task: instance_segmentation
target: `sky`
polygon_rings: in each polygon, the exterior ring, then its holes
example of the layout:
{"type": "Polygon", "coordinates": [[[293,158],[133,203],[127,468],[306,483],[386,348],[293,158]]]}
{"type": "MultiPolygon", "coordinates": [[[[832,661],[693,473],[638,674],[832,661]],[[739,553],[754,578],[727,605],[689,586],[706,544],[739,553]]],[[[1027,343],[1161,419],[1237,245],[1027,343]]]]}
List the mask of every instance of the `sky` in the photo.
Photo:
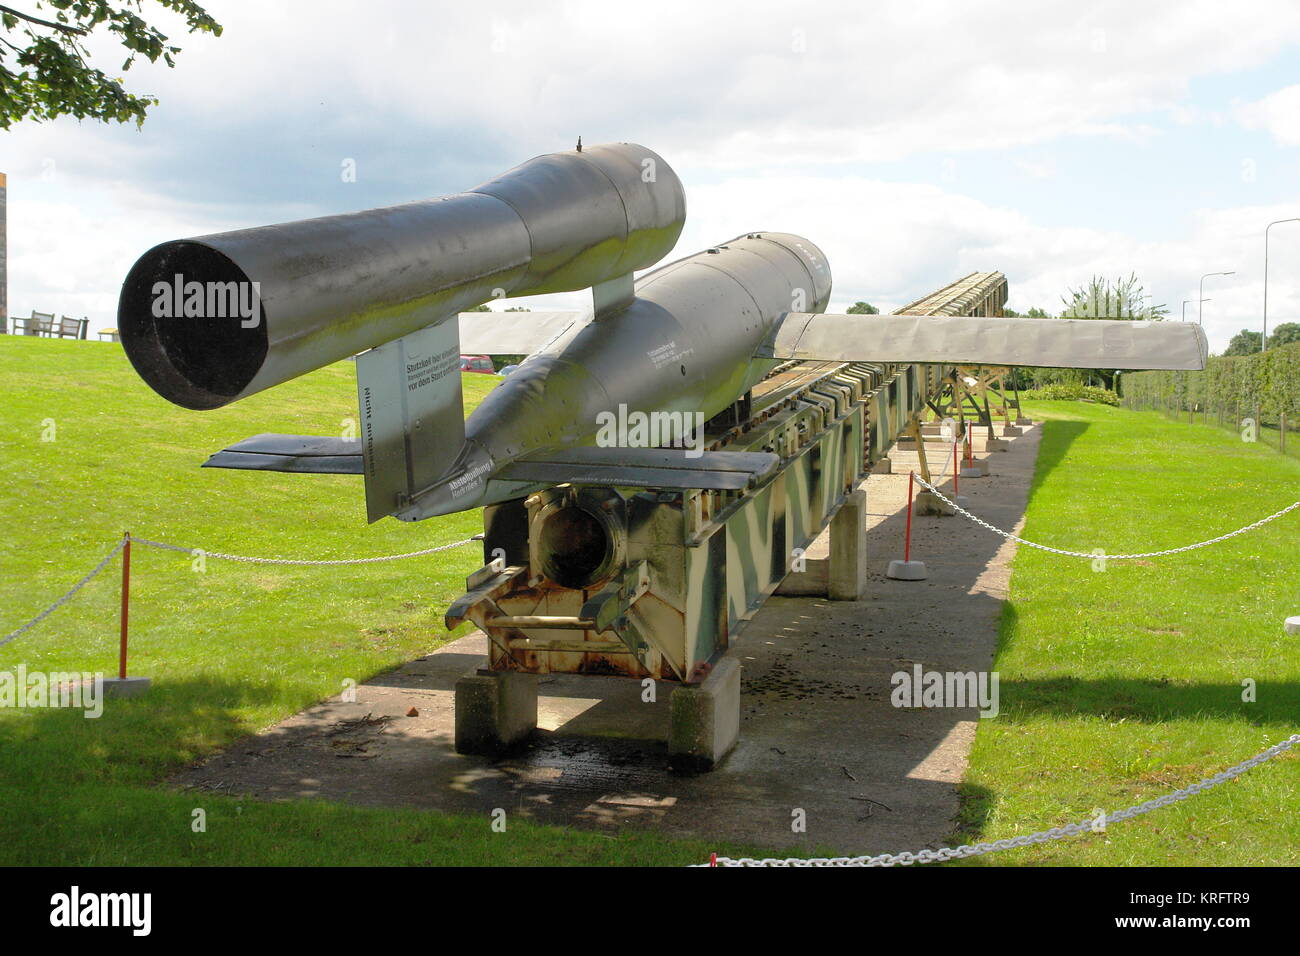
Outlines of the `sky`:
{"type": "MultiPolygon", "coordinates": [[[[1300,214],[1300,5],[1291,0],[1144,2],[709,2],[586,0],[443,4],[395,0],[209,0],[204,6],[226,27],[222,37],[187,36],[176,19],[147,0],[144,11],[182,47],[174,69],[139,64],[124,75],[128,89],[160,97],[142,128],[75,121],[23,122],[0,134],[0,171],[8,174],[9,312],[25,316],[31,309],[89,316],[91,329],[113,326],[121,281],[138,255],[164,240],[416,200],[466,190],[537,154],[614,140],[639,143],[662,155],[686,185],[688,222],[673,256],[685,255],[745,232],[769,230],[802,234],[824,250],[833,270],[832,312],[864,299],[888,311],[976,269],[1007,274],[1011,308],[1061,310],[1063,295],[1096,275],[1137,275],[1157,303],[1196,322],[1199,307],[1214,352],[1240,328],[1262,325],[1265,226],[1300,214]]],[[[1300,320],[1300,221],[1271,229],[1268,325],[1300,320]]],[[[513,302],[539,309],[581,308],[589,297],[576,293],[513,302]]],[[[125,58],[109,37],[94,37],[91,54],[109,70],[125,58]]],[[[35,13],[35,0],[10,4],[35,13]]]]}

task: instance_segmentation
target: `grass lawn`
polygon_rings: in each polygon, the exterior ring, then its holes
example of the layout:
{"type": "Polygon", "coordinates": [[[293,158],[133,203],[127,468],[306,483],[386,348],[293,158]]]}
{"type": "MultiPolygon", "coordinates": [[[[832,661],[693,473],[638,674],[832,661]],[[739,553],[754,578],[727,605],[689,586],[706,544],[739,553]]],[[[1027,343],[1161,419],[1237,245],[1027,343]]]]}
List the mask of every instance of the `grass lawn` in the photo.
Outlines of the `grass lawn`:
{"type": "MultiPolygon", "coordinates": [[[[637,864],[698,862],[715,849],[645,833],[618,838],[511,822],[506,835],[492,833],[485,819],[359,809],[321,804],[262,804],[203,796],[209,830],[193,834],[189,818],[197,798],[157,787],[166,774],[341,690],[346,678],[360,682],[449,641],[440,616],[482,559],[478,543],[439,555],[360,567],[322,568],[259,566],[209,560],[201,573],[185,555],[138,547],[132,553],[131,671],[152,677],[156,685],[145,699],[115,702],[95,721],[68,710],[0,708],[0,864],[582,863],[637,864]]],[[[409,551],[466,538],[482,530],[478,511],[412,524],[387,520],[367,527],[360,476],[316,476],[199,469],[207,453],[262,431],[336,435],[357,415],[353,364],[342,362],[219,411],[195,413],[168,404],[139,381],[117,344],[1,336],[0,346],[0,522],[0,633],[27,621],[92,567],[126,529],[138,537],[236,554],[318,558],[360,557],[409,551]]],[[[68,605],[0,650],[0,670],[115,672],[120,567],[116,562],[68,605]]],[[[495,376],[464,375],[467,410],[496,384],[495,376]]]]}
{"type": "MultiPolygon", "coordinates": [[[[1078,821],[1098,807],[1115,811],[1195,782],[1300,731],[1300,638],[1284,634],[1283,620],[1300,612],[1299,514],[1294,512],[1259,530],[1198,551],[1151,560],[1108,562],[1100,573],[1087,562],[1021,547],[1015,559],[994,669],[1000,673],[1002,713],[980,722],[963,793],[962,840],[1004,838],[1078,821]],[[1243,681],[1255,681],[1255,702],[1243,702],[1243,681]]],[[[1241,527],[1300,498],[1300,462],[1211,425],[1175,423],[1158,414],[1070,402],[1025,403],[1029,416],[1047,420],[1024,531],[1026,539],[1078,551],[1145,552],[1193,543],[1241,527]]],[[[1300,862],[1300,756],[1291,751],[1206,794],[1110,827],[1106,833],[987,856],[976,863],[1088,865],[1293,865],[1300,862]]]]}

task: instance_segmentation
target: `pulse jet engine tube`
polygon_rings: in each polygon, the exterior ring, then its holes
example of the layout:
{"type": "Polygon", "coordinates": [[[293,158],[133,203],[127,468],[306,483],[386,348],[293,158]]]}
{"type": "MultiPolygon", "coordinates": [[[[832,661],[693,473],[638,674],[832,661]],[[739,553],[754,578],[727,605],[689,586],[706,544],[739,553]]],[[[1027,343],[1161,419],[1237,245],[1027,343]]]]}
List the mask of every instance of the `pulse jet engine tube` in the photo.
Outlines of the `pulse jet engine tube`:
{"type": "Polygon", "coordinates": [[[216,408],[448,318],[495,297],[582,290],[649,267],[672,251],[685,221],[683,186],[669,165],[651,150],[632,144],[614,144],[539,156],[466,193],[383,208],[166,242],[144,253],[128,274],[120,295],[118,325],[125,351],[140,376],[165,399],[194,410],[216,408]]]}

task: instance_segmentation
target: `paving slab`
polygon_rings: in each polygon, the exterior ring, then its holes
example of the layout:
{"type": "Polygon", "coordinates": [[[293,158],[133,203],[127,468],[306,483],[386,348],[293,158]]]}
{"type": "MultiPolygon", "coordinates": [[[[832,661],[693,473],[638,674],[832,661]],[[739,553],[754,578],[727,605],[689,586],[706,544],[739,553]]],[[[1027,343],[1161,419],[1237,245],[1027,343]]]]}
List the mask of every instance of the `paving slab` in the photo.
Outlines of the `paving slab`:
{"type": "MultiPolygon", "coordinates": [[[[624,827],[651,827],[677,836],[742,841],[797,855],[819,849],[854,855],[943,846],[953,835],[961,779],[979,718],[976,709],[898,709],[891,704],[892,675],[919,663],[928,671],[988,671],[1015,546],[959,516],[914,518],[912,557],[925,561],[930,575],[925,581],[892,581],[884,576],[889,560],[901,557],[909,469],[916,468],[916,451],[893,449],[894,473],[866,479],[870,580],[863,601],[773,597],[755,616],[732,649],[742,666],[741,738],[734,751],[711,773],[687,777],[669,772],[667,744],[670,684],[659,683],[653,703],[643,700],[642,683],[624,678],[550,675],[539,678],[539,729],[518,752],[498,760],[454,753],[454,681],[486,658],[486,639],[476,632],[355,688],[355,701],[331,698],[177,775],[171,783],[178,787],[276,800],[318,798],[368,806],[416,808],[483,815],[485,827],[493,810],[541,822],[617,831],[624,827]],[[791,830],[801,815],[807,830],[791,830]]],[[[970,509],[1001,529],[1019,529],[1038,450],[1041,427],[1034,426],[993,457],[991,476],[961,484],[970,509]]],[[[809,550],[810,557],[826,551],[824,537],[809,550]]],[[[950,475],[935,485],[948,493],[950,475]]],[[[932,454],[936,476],[943,458],[932,454]]]]}

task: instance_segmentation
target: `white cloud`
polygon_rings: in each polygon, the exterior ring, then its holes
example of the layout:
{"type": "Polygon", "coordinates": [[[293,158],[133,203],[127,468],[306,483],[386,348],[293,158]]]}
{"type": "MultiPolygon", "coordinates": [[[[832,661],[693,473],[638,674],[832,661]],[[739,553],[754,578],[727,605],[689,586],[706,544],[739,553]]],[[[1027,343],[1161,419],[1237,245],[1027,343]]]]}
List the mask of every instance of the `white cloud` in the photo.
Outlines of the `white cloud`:
{"type": "Polygon", "coordinates": [[[1285,146],[1300,146],[1300,85],[1292,85],[1279,90],[1255,102],[1241,106],[1237,114],[1240,121],[1247,129],[1262,129],[1272,135],[1277,142],[1285,146]]]}
{"type": "MultiPolygon", "coordinates": [[[[1050,226],[1033,210],[985,202],[961,155],[986,150],[1032,177],[1062,180],[1046,144],[1065,144],[1086,162],[1089,139],[1145,144],[1160,136],[1158,120],[1195,129],[1219,120],[1215,111],[1189,99],[1192,79],[1258,66],[1300,40],[1300,6],[1279,0],[1255,4],[1227,28],[1218,2],[944,4],[914,0],[876,4],[697,3],[505,2],[493,7],[323,0],[310,7],[211,0],[209,7],[228,29],[221,38],[174,36],[184,49],[174,70],[145,66],[127,74],[131,88],[156,93],[163,101],[141,133],[72,122],[22,127],[3,135],[0,167],[10,174],[10,310],[64,308],[112,325],[118,286],[134,257],[159,240],[355,207],[354,199],[298,182],[306,158],[335,179],[340,158],[358,156],[364,178],[384,162],[416,178],[440,164],[494,170],[574,141],[637,140],[665,155],[687,182],[690,217],[679,255],[753,228],[796,231],[824,247],[835,271],[837,305],[860,298],[898,306],[965,271],[994,267],[1009,273],[1015,304],[1057,308],[1062,290],[1097,273],[1137,272],[1175,309],[1201,272],[1240,267],[1238,286],[1217,289],[1205,316],[1216,341],[1255,317],[1262,287],[1244,264],[1261,259],[1261,224],[1297,209],[1233,208],[1234,196],[1195,198],[1204,211],[1189,234],[1149,242],[1115,229],[1050,226]],[[934,177],[941,185],[873,180],[860,166],[875,160],[911,162],[904,179],[934,177]],[[243,207],[206,189],[213,156],[242,166],[227,184],[243,207]],[[960,180],[942,176],[945,161],[963,169],[960,180]],[[39,178],[52,160],[56,179],[39,178]]],[[[1238,112],[1285,143],[1300,141],[1295,86],[1238,112]]],[[[1280,313],[1293,305],[1281,264],[1269,291],[1280,313]]],[[[535,305],[576,306],[584,297],[569,295],[535,305]]]]}

